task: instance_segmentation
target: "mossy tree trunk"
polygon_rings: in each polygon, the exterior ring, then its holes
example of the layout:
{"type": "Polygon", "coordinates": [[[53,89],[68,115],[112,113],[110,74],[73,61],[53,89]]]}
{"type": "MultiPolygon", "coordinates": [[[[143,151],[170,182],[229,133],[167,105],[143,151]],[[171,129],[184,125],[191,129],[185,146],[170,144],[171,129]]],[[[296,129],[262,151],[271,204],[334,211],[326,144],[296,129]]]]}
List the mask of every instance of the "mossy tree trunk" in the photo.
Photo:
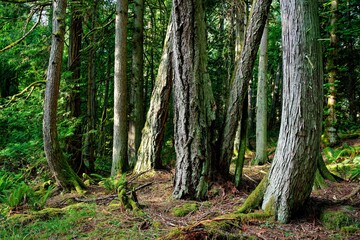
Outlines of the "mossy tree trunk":
{"type": "Polygon", "coordinates": [[[159,66],[158,73],[152,95],[149,109],[147,115],[145,126],[142,131],[141,143],[138,152],[138,156],[135,168],[135,172],[138,173],[154,169],[158,169],[162,167],[161,152],[163,144],[166,121],[167,121],[169,108],[173,74],[172,67],[172,36],[173,30],[171,21],[170,20],[165,41],[161,61],[159,66]]]}
{"type": "Polygon", "coordinates": [[[282,33],[283,51],[283,71],[284,77],[282,114],[281,125],[278,143],[273,163],[268,176],[269,184],[265,192],[262,209],[273,208],[276,220],[287,223],[293,214],[301,208],[310,195],[314,180],[319,155],[322,115],[322,71],[321,46],[318,40],[320,35],[318,11],[318,0],[281,0],[282,33]]]}
{"type": "Polygon", "coordinates": [[[84,187],[85,187],[81,180],[71,168],[61,151],[58,139],[57,126],[57,112],[61,72],[62,61],[64,46],[65,24],[65,17],[67,4],[67,0],[60,0],[56,1],[53,1],[53,20],[52,24],[53,26],[51,50],[49,60],[45,93],[44,107],[43,128],[44,149],[50,170],[56,181],[56,183],[64,189],[75,189],[79,190],[84,187]]]}
{"type": "Polygon", "coordinates": [[[115,58],[114,81],[114,116],[113,139],[113,154],[111,174],[113,176],[123,173],[128,169],[128,137],[127,100],[127,76],[126,72],[127,62],[127,34],[128,12],[128,0],[117,0],[116,5],[115,35],[115,58]]]}
{"type": "Polygon", "coordinates": [[[249,82],[252,77],[253,68],[261,38],[271,4],[271,0],[254,0],[252,10],[250,14],[250,20],[247,29],[244,46],[239,60],[235,66],[234,75],[227,104],[227,109],[224,126],[223,133],[220,139],[219,143],[221,147],[219,160],[217,168],[220,173],[225,176],[228,176],[230,164],[233,154],[234,141],[238,124],[242,117],[243,111],[248,110],[244,108],[244,100],[247,96],[249,82]]]}
{"type": "Polygon", "coordinates": [[[211,159],[211,142],[210,127],[214,119],[215,113],[212,90],[207,70],[206,43],[205,20],[203,1],[182,0],[173,0],[172,18],[174,30],[173,41],[173,58],[174,80],[173,84],[174,94],[174,133],[176,157],[176,171],[175,175],[173,197],[178,199],[182,198],[203,199],[206,197],[208,185],[207,181],[209,172],[209,166],[211,159]]]}

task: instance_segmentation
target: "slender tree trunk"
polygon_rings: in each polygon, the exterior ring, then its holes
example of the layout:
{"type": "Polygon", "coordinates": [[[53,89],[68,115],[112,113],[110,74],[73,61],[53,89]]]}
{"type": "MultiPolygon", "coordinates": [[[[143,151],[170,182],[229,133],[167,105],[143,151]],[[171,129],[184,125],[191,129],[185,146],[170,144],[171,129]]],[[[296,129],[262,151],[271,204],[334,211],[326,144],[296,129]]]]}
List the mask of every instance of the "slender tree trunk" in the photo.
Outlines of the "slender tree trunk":
{"type": "Polygon", "coordinates": [[[173,29],[171,21],[170,22],[168,28],[159,69],[151,99],[150,106],[147,115],[145,126],[142,132],[142,137],[140,146],[138,152],[138,157],[134,172],[138,173],[154,169],[158,169],[162,167],[161,156],[161,150],[162,150],[166,121],[167,121],[169,108],[173,74],[172,67],[172,35],[173,29]]]}
{"type": "Polygon", "coordinates": [[[273,163],[268,176],[268,185],[264,197],[262,209],[272,209],[277,219],[281,222],[288,222],[293,214],[301,208],[310,195],[314,180],[319,155],[322,115],[322,71],[321,46],[318,40],[320,35],[318,13],[318,0],[281,0],[282,35],[283,49],[283,72],[284,76],[282,118],[279,139],[273,163]]]}
{"type": "MultiPolygon", "coordinates": [[[[144,69],[144,56],[143,58],[144,52],[143,40],[144,22],[143,23],[144,15],[144,0],[135,0],[134,5],[135,3],[134,11],[135,17],[133,38],[132,65],[132,76],[134,104],[135,126],[135,152],[137,152],[141,142],[141,132],[144,125],[145,120],[144,105],[144,80],[143,76],[144,72],[143,67],[144,69]]],[[[137,157],[137,154],[134,155],[137,157]]]]}
{"type": "Polygon", "coordinates": [[[128,158],[127,154],[128,148],[128,137],[127,100],[127,75],[126,71],[127,59],[127,33],[128,11],[128,0],[117,0],[116,5],[115,35],[115,53],[114,86],[114,113],[113,154],[111,175],[114,176],[125,172],[128,167],[128,158]]]}
{"type": "MultiPolygon", "coordinates": [[[[70,110],[70,117],[78,120],[81,116],[81,102],[80,93],[81,61],[80,55],[82,36],[82,19],[80,11],[73,6],[71,10],[70,31],[69,44],[68,69],[72,74],[69,82],[72,86],[69,94],[69,98],[68,102],[70,110]]],[[[84,165],[81,158],[82,154],[82,127],[80,123],[77,124],[74,131],[74,135],[70,137],[66,141],[67,151],[71,156],[70,160],[70,164],[74,170],[75,169],[77,173],[81,173],[85,171],[84,165]]]]}
{"type": "Polygon", "coordinates": [[[205,21],[204,6],[201,0],[196,1],[188,0],[173,0],[172,16],[174,29],[173,56],[174,81],[173,85],[174,89],[174,131],[176,158],[176,171],[175,175],[173,197],[176,198],[183,198],[202,199],[206,196],[208,187],[207,182],[211,157],[211,144],[210,127],[215,116],[212,91],[207,70],[206,43],[205,21]]]}
{"type": "Polygon", "coordinates": [[[335,109],[336,101],[336,88],[337,82],[336,84],[337,76],[337,66],[336,62],[338,49],[338,39],[337,35],[338,15],[338,0],[331,0],[331,9],[330,32],[330,51],[327,58],[327,65],[326,67],[328,72],[328,76],[327,78],[329,86],[329,90],[328,94],[327,105],[329,112],[325,122],[324,140],[325,144],[330,146],[334,146],[338,143],[339,139],[337,132],[337,121],[335,109]]]}
{"type": "Polygon", "coordinates": [[[267,57],[268,35],[268,21],[267,22],[263,34],[260,46],[260,56],[259,61],[258,80],[257,93],[256,114],[256,151],[255,164],[263,164],[267,162],[267,57]]]}
{"type": "Polygon", "coordinates": [[[80,179],[72,169],[65,158],[61,151],[58,139],[57,126],[57,112],[61,72],[62,61],[64,46],[65,24],[65,18],[67,2],[66,0],[53,1],[53,24],[52,42],[47,75],[47,82],[45,92],[44,108],[43,129],[44,149],[50,170],[56,181],[56,183],[64,189],[70,189],[75,188],[79,190],[83,187],[85,187],[80,179]]]}
{"type": "MultiPolygon", "coordinates": [[[[103,104],[101,119],[100,125],[100,129],[99,136],[100,134],[99,147],[99,151],[98,155],[101,156],[104,154],[105,146],[105,139],[106,135],[105,131],[105,127],[107,116],[108,105],[109,99],[109,94],[110,82],[112,66],[112,59],[111,54],[109,54],[107,58],[107,67],[105,83],[104,97],[103,104]]],[[[111,48],[107,48],[110,49],[107,51],[108,53],[112,52],[110,50],[111,48]]]]}
{"type": "MultiPolygon", "coordinates": [[[[96,53],[95,49],[96,39],[94,35],[95,34],[91,34],[90,39],[90,47],[88,55],[88,74],[87,105],[87,126],[86,149],[85,156],[89,166],[89,172],[94,172],[95,152],[96,147],[95,144],[95,134],[94,132],[96,128],[96,76],[95,72],[96,68],[95,63],[95,58],[96,53]]],[[[90,24],[92,29],[94,29],[96,25],[97,16],[97,8],[98,0],[94,0],[92,4],[91,20],[90,24]]]]}
{"type": "Polygon", "coordinates": [[[223,176],[227,176],[229,173],[230,162],[233,155],[234,140],[238,124],[241,119],[242,112],[244,111],[243,104],[245,97],[247,97],[248,86],[252,75],[253,68],[261,38],[268,14],[271,3],[271,0],[254,0],[250,20],[247,30],[244,47],[239,60],[234,71],[234,80],[231,87],[229,98],[227,104],[227,110],[223,133],[220,139],[221,148],[218,166],[217,168],[223,176]]]}
{"type": "Polygon", "coordinates": [[[280,115],[281,115],[280,111],[281,103],[281,96],[282,76],[282,64],[281,60],[278,66],[275,76],[275,77],[272,82],[271,99],[271,106],[269,111],[268,122],[268,128],[271,129],[276,129],[279,124],[280,115]]]}

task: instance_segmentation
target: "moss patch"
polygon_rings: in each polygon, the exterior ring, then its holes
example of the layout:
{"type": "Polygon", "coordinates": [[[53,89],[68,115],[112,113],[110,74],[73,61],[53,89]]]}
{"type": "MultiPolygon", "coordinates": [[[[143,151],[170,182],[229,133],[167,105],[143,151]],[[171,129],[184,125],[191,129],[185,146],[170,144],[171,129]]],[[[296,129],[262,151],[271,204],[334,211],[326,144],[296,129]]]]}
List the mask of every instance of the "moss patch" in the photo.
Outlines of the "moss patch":
{"type": "Polygon", "coordinates": [[[180,207],[176,207],[171,210],[172,214],[177,217],[183,217],[187,215],[192,212],[196,212],[198,209],[198,208],[196,203],[185,203],[184,205],[180,207]]]}
{"type": "Polygon", "coordinates": [[[320,218],[321,222],[325,228],[332,230],[341,230],[342,228],[351,226],[355,224],[359,224],[359,222],[350,215],[351,208],[349,208],[345,206],[340,209],[334,210],[325,210],[321,213],[320,218]]]}

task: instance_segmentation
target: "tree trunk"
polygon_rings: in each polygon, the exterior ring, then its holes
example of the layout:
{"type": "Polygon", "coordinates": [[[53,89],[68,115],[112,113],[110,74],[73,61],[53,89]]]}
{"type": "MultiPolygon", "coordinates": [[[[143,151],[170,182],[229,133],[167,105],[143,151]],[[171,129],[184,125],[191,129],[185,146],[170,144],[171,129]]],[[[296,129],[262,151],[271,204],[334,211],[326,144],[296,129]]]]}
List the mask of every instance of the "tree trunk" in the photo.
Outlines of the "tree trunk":
{"type": "Polygon", "coordinates": [[[256,149],[255,164],[263,164],[267,162],[267,56],[268,34],[268,21],[267,21],[263,34],[260,46],[260,53],[259,62],[257,94],[256,111],[256,149]]]}
{"type": "Polygon", "coordinates": [[[128,0],[117,0],[116,5],[115,35],[115,59],[114,82],[114,112],[113,145],[113,154],[111,175],[114,176],[125,172],[128,167],[128,158],[127,154],[128,148],[128,137],[127,100],[127,75],[126,71],[127,59],[127,33],[128,11],[128,0]]]}
{"type": "Polygon", "coordinates": [[[262,209],[272,209],[278,221],[286,223],[295,212],[301,208],[310,195],[312,189],[319,154],[322,116],[322,71],[321,48],[319,40],[319,29],[318,8],[316,0],[281,0],[282,35],[283,49],[283,70],[284,78],[283,95],[282,118],[279,138],[273,164],[270,170],[268,179],[269,183],[265,192],[262,209]]]}
{"type": "MultiPolygon", "coordinates": [[[[107,116],[108,105],[109,99],[109,94],[110,82],[112,66],[112,59],[111,54],[108,54],[107,59],[107,66],[105,84],[104,96],[102,112],[100,126],[99,136],[99,141],[98,156],[103,156],[105,152],[105,139],[106,135],[105,131],[105,127],[107,116]]],[[[110,46],[107,51],[108,53],[112,52],[110,50],[110,46]]]]}
{"type": "Polygon", "coordinates": [[[178,199],[183,198],[204,199],[207,193],[207,183],[209,168],[211,157],[211,145],[210,127],[214,118],[214,105],[212,91],[207,70],[205,19],[203,3],[201,0],[196,1],[188,0],[173,0],[172,18],[174,30],[173,41],[174,97],[174,131],[176,158],[176,171],[175,175],[173,197],[178,199]]]}
{"type": "Polygon", "coordinates": [[[143,76],[144,60],[143,56],[144,54],[143,38],[144,25],[143,21],[144,17],[144,0],[135,0],[134,5],[135,3],[134,11],[135,17],[133,38],[132,65],[132,77],[134,105],[135,127],[135,158],[138,157],[136,153],[140,145],[142,133],[141,132],[144,125],[145,120],[144,105],[144,80],[143,76]]]}
{"type": "Polygon", "coordinates": [[[247,94],[249,82],[252,77],[253,68],[261,38],[268,14],[271,3],[271,0],[255,0],[253,4],[250,20],[247,30],[244,46],[240,59],[237,64],[234,71],[234,80],[232,84],[227,105],[227,110],[223,133],[219,142],[221,146],[219,162],[217,168],[223,176],[228,176],[230,163],[233,153],[234,140],[238,123],[241,119],[242,112],[244,111],[243,104],[245,98],[247,94]]]}
{"type": "Polygon", "coordinates": [[[150,106],[147,115],[145,126],[142,131],[142,137],[140,146],[138,152],[138,157],[134,172],[138,173],[152,169],[158,169],[162,167],[161,156],[161,150],[162,150],[166,121],[167,121],[169,108],[173,74],[172,67],[172,35],[173,29],[171,21],[170,22],[168,28],[159,69],[151,99],[150,106]]]}
{"type": "MultiPolygon", "coordinates": [[[[85,158],[88,163],[90,172],[94,172],[95,152],[96,147],[95,144],[95,135],[94,131],[96,130],[96,76],[95,72],[96,68],[95,62],[96,54],[96,47],[95,49],[96,39],[93,33],[90,36],[90,47],[88,55],[88,71],[87,100],[87,128],[86,145],[85,158]]],[[[92,3],[92,8],[90,18],[91,31],[95,28],[96,24],[97,16],[96,18],[98,0],[94,0],[92,3]]]]}
{"type": "Polygon", "coordinates": [[[70,189],[75,188],[79,191],[84,186],[81,180],[72,169],[61,152],[57,131],[57,113],[59,90],[60,85],[62,61],[64,46],[65,24],[65,17],[67,2],[66,0],[59,0],[57,1],[53,1],[53,25],[52,42],[47,75],[47,82],[45,92],[44,108],[43,129],[44,149],[50,170],[56,181],[56,183],[64,189],[70,189]]]}
{"type": "MultiPolygon", "coordinates": [[[[72,73],[71,77],[68,82],[72,87],[69,93],[69,98],[68,102],[70,113],[70,117],[78,120],[81,116],[81,102],[80,93],[81,61],[80,55],[82,36],[82,19],[80,11],[74,6],[71,9],[70,31],[69,42],[69,46],[68,53],[69,51],[68,62],[68,70],[72,73]]],[[[75,171],[79,174],[84,172],[85,168],[81,158],[82,154],[82,127],[80,122],[75,125],[74,135],[70,137],[66,140],[66,147],[67,151],[70,155],[70,164],[75,171]]]]}
{"type": "Polygon", "coordinates": [[[337,83],[336,82],[338,74],[336,61],[337,57],[338,47],[337,28],[338,22],[338,0],[331,0],[331,9],[330,32],[330,51],[327,58],[327,64],[326,69],[327,67],[328,74],[327,81],[328,79],[329,89],[327,103],[327,107],[329,112],[327,118],[326,116],[325,125],[324,137],[323,139],[325,144],[331,146],[335,146],[339,142],[339,138],[337,134],[337,121],[335,109],[336,101],[336,87],[337,83]]]}
{"type": "MultiPolygon", "coordinates": [[[[244,45],[245,35],[247,27],[246,25],[247,21],[247,8],[246,4],[243,0],[236,2],[239,4],[236,6],[235,15],[235,51],[234,63],[237,64],[241,56],[241,52],[243,48],[244,45]]],[[[234,142],[234,152],[238,153],[237,163],[242,158],[244,158],[244,156],[240,157],[239,154],[241,146],[241,140],[239,139],[244,139],[246,140],[244,135],[241,135],[242,123],[246,123],[244,121],[240,121],[239,124],[235,137],[234,142]]],[[[230,85],[232,84],[231,81],[227,84],[226,93],[226,99],[228,99],[229,89],[230,85]]],[[[237,170],[235,176],[236,174],[235,179],[239,178],[238,177],[238,172],[242,172],[242,170],[237,170]]],[[[232,76],[234,72],[232,68],[231,80],[233,81],[234,79],[232,76]]],[[[240,173],[239,184],[241,179],[241,174],[240,173]]],[[[248,111],[244,114],[248,115],[248,111]]],[[[234,181],[237,182],[237,180],[234,181]]]]}

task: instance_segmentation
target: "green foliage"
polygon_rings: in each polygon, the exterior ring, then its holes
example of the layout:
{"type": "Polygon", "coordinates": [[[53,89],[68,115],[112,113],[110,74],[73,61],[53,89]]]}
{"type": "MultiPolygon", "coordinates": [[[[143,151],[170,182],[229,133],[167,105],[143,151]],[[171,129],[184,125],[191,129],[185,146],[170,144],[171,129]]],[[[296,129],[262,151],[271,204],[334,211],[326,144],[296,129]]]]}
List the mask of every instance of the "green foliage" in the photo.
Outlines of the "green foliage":
{"type": "Polygon", "coordinates": [[[53,188],[49,187],[47,190],[43,189],[36,192],[27,184],[25,182],[22,174],[17,174],[0,171],[0,203],[4,204],[10,209],[16,208],[26,203],[28,203],[31,208],[39,210],[43,208],[53,188]]]}
{"type": "Polygon", "coordinates": [[[122,175],[121,177],[113,177],[105,178],[100,175],[96,174],[92,174],[90,175],[98,178],[102,180],[99,183],[99,185],[103,186],[105,189],[112,193],[117,193],[121,191],[127,183],[126,179],[126,175],[122,175]]]}
{"type": "Polygon", "coordinates": [[[360,146],[350,146],[345,143],[341,147],[335,148],[328,147],[322,150],[326,161],[329,165],[330,169],[339,173],[346,178],[348,178],[351,180],[355,180],[360,178],[360,146]]]}
{"type": "Polygon", "coordinates": [[[183,217],[189,214],[190,213],[195,212],[199,209],[198,208],[196,203],[185,203],[185,204],[179,207],[176,207],[171,210],[172,214],[177,217],[183,217]]]}

